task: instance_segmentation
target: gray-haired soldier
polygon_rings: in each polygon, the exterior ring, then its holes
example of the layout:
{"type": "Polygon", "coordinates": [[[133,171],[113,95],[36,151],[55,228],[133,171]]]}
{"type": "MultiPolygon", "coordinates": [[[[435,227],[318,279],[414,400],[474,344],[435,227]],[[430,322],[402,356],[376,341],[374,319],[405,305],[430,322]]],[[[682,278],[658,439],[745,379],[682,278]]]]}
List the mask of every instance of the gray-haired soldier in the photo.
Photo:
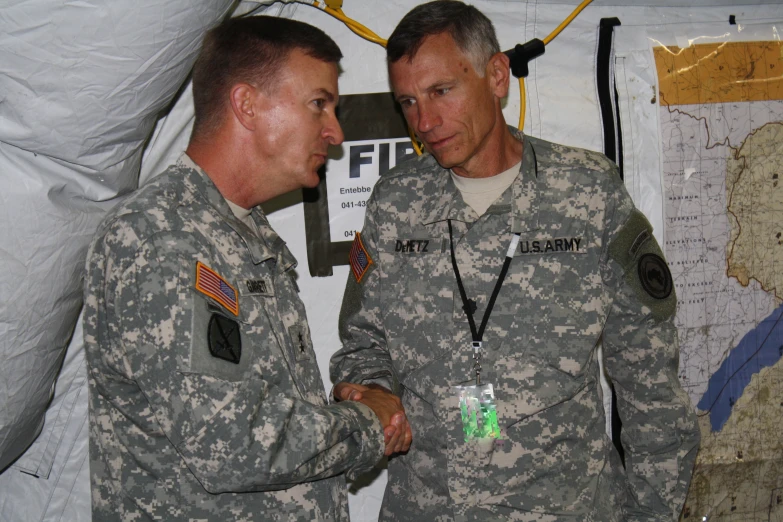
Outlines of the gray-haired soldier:
{"type": "Polygon", "coordinates": [[[352,266],[339,323],[344,347],[332,357],[331,372],[337,398],[354,397],[357,385],[385,386],[401,397],[415,438],[407,455],[389,460],[389,484],[380,515],[383,521],[675,521],[684,502],[700,437],[691,403],[677,381],[678,347],[673,318],[676,302],[672,279],[647,219],[634,208],[614,165],[603,155],[530,138],[505,125],[500,103],[509,87],[509,61],[499,49],[490,21],[476,9],[454,1],[441,1],[418,6],[403,18],[388,41],[387,54],[392,87],[407,120],[431,153],[400,165],[379,180],[368,203],[363,231],[355,238],[352,266]],[[605,366],[616,387],[626,455],[625,468],[606,433],[595,350],[602,340],[605,366]]]}
{"type": "Polygon", "coordinates": [[[293,271],[296,261],[257,205],[284,192],[319,183],[317,169],[326,161],[327,146],[341,143],[343,135],[335,116],[339,49],[322,31],[300,22],[279,18],[254,17],[229,21],[209,32],[193,71],[196,122],[188,149],[178,162],[111,212],[102,224],[89,251],[85,287],[85,341],[89,372],[90,412],[90,456],[94,520],[255,521],[348,520],[347,499],[342,471],[355,476],[373,467],[384,454],[407,449],[411,435],[398,400],[377,392],[364,394],[362,401],[328,405],[293,271]]]}

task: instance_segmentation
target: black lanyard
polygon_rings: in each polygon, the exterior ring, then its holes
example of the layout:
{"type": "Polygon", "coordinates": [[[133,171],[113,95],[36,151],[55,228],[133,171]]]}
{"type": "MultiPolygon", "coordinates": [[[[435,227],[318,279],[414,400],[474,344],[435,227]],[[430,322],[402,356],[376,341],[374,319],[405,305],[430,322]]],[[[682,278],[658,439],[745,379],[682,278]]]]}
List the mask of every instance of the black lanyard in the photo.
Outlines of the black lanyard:
{"type": "Polygon", "coordinates": [[[451,259],[457,283],[463,303],[463,309],[467,315],[472,337],[472,345],[474,352],[474,369],[476,373],[476,385],[480,385],[481,359],[481,354],[483,335],[497,297],[504,281],[515,251],[519,241],[520,234],[516,232],[513,236],[507,252],[505,260],[484,314],[478,331],[473,316],[473,312],[461,278],[456,260],[453,243],[453,234],[451,220],[447,220],[450,240],[451,259]]]}

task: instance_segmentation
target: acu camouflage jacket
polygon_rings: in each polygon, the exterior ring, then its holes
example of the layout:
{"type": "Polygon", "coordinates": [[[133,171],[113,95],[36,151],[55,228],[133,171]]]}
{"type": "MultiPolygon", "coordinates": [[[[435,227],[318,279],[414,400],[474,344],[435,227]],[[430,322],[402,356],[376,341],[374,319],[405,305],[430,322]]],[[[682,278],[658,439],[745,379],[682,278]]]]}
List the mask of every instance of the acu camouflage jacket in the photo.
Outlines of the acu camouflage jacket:
{"type": "Polygon", "coordinates": [[[380,519],[386,521],[644,521],[675,520],[683,504],[699,442],[699,433],[693,409],[678,381],[678,342],[672,319],[676,304],[671,277],[646,219],[634,207],[612,163],[602,155],[515,134],[525,143],[521,171],[514,182],[481,218],[465,203],[449,175],[429,154],[402,164],[378,181],[368,203],[363,231],[353,247],[370,260],[356,268],[361,280],[350,274],[339,325],[344,347],[331,358],[332,381],[381,382],[400,393],[414,432],[410,452],[389,462],[389,481],[380,519]],[[453,385],[473,383],[471,336],[451,261],[448,219],[452,224],[456,259],[468,297],[476,301],[476,322],[480,324],[514,232],[521,238],[484,333],[483,381],[494,385],[502,438],[489,445],[465,442],[453,385]],[[625,470],[606,432],[595,351],[602,341],[605,366],[618,394],[626,462],[625,470]]]}
{"type": "Polygon", "coordinates": [[[85,340],[89,374],[90,410],[90,458],[94,520],[237,521],[275,521],[348,520],[348,512],[343,471],[356,475],[371,468],[383,456],[384,442],[379,420],[369,408],[357,403],[327,404],[303,308],[293,276],[294,258],[258,208],[252,213],[259,235],[234,216],[213,183],[200,169],[187,168],[181,161],[116,208],[104,221],[89,251],[85,285],[85,340]]]}

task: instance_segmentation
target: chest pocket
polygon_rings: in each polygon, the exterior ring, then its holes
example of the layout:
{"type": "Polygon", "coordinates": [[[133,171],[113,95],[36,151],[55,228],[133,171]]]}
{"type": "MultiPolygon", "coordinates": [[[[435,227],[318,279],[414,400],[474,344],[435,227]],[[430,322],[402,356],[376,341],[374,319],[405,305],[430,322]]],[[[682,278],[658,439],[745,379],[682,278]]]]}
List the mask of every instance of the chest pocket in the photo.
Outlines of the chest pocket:
{"type": "Polygon", "coordinates": [[[270,345],[269,355],[265,353],[258,362],[263,374],[272,382],[279,385],[290,368],[285,361],[293,360],[297,362],[310,360],[312,355],[312,345],[307,329],[298,326],[299,314],[295,311],[294,300],[299,299],[294,292],[294,288],[285,286],[288,279],[257,276],[251,279],[246,279],[239,283],[241,297],[244,308],[244,317],[257,344],[270,345]],[[286,303],[285,307],[280,305],[286,303]]]}
{"type": "Polygon", "coordinates": [[[583,234],[572,234],[568,236],[541,235],[526,237],[522,234],[512,263],[514,283],[522,288],[522,302],[517,304],[517,322],[521,329],[516,337],[522,346],[505,346],[505,355],[512,357],[526,356],[536,359],[555,370],[575,376],[580,375],[589,361],[591,353],[600,334],[602,321],[601,303],[602,287],[599,269],[600,252],[593,246],[591,239],[583,234]]]}
{"type": "Polygon", "coordinates": [[[381,256],[385,271],[389,277],[389,281],[395,284],[403,283],[406,278],[420,278],[432,270],[447,246],[446,240],[440,237],[423,237],[419,235],[409,237],[411,238],[382,239],[378,242],[379,256],[381,256]]]}
{"type": "Polygon", "coordinates": [[[417,371],[453,348],[452,329],[443,326],[450,313],[453,274],[449,258],[447,240],[429,231],[420,230],[394,238],[381,238],[377,244],[379,263],[384,276],[379,287],[381,293],[383,321],[395,369],[401,378],[417,371]]]}
{"type": "Polygon", "coordinates": [[[444,247],[448,248],[444,238],[438,237],[425,238],[417,234],[414,239],[408,238],[386,238],[378,241],[378,254],[386,276],[385,280],[390,295],[386,298],[386,303],[395,303],[406,306],[424,300],[430,300],[431,296],[422,285],[442,272],[441,262],[443,258],[444,247]]]}

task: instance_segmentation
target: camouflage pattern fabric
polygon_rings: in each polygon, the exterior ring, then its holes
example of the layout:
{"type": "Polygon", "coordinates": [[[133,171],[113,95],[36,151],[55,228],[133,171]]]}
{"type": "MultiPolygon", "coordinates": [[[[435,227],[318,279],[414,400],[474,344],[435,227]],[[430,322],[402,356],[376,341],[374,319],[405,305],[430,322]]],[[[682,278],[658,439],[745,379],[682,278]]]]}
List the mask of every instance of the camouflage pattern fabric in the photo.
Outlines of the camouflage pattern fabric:
{"type": "Polygon", "coordinates": [[[90,393],[90,459],[94,521],[137,520],[194,521],[277,521],[348,520],[347,497],[343,471],[353,476],[371,469],[384,454],[384,438],[378,419],[369,407],[353,402],[328,405],[293,271],[296,261],[258,208],[252,212],[258,236],[232,214],[228,205],[203,171],[186,167],[182,160],[119,206],[104,220],[90,249],[87,262],[84,329],[90,393]],[[195,281],[199,261],[213,271],[214,299],[200,290],[210,281],[195,281]],[[231,305],[232,288],[238,309],[231,305]]]}
{"type": "Polygon", "coordinates": [[[671,278],[648,222],[635,209],[613,165],[605,156],[526,137],[512,130],[525,143],[522,166],[516,180],[481,218],[465,203],[447,172],[429,154],[404,163],[379,180],[369,200],[362,238],[372,264],[360,283],[350,275],[339,323],[344,347],[331,358],[332,382],[383,382],[401,396],[414,433],[410,452],[390,460],[388,484],[380,518],[384,521],[675,521],[684,502],[700,436],[693,408],[678,382],[678,343],[672,319],[676,304],[671,278]],[[468,297],[477,301],[476,323],[481,321],[514,232],[520,232],[520,242],[484,333],[483,382],[494,384],[502,438],[493,442],[464,442],[458,406],[452,385],[473,384],[471,335],[451,263],[447,220],[452,220],[456,258],[468,297]],[[603,341],[605,367],[617,390],[626,456],[626,470],[606,433],[595,348],[603,341]]]}

